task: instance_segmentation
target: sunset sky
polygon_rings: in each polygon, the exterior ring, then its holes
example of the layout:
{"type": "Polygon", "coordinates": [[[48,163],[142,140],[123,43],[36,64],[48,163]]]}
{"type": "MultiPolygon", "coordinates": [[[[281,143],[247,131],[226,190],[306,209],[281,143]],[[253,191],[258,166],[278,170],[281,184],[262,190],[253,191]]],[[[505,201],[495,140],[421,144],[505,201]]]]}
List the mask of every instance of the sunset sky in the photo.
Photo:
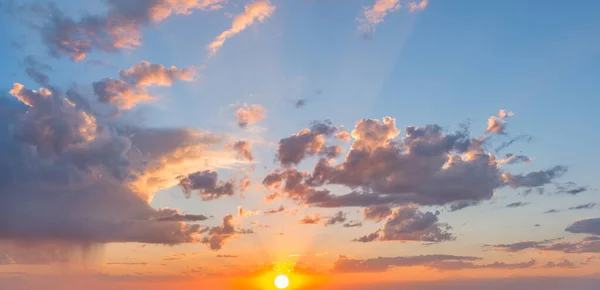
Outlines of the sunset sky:
{"type": "Polygon", "coordinates": [[[289,289],[307,290],[372,289],[544,289],[600,289],[600,136],[597,132],[600,125],[600,1],[504,0],[111,0],[0,0],[1,59],[0,75],[0,289],[99,290],[275,289],[275,276],[289,276],[289,289]]]}

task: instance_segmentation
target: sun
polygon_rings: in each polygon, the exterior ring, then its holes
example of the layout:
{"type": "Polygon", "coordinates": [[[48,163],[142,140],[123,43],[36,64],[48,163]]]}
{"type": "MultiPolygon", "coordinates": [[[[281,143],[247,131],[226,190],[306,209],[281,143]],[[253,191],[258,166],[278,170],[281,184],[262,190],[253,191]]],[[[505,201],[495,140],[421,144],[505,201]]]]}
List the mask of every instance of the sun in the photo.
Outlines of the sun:
{"type": "Polygon", "coordinates": [[[279,275],[275,278],[274,283],[277,289],[284,289],[288,287],[289,285],[289,280],[287,276],[283,275],[279,275]]]}

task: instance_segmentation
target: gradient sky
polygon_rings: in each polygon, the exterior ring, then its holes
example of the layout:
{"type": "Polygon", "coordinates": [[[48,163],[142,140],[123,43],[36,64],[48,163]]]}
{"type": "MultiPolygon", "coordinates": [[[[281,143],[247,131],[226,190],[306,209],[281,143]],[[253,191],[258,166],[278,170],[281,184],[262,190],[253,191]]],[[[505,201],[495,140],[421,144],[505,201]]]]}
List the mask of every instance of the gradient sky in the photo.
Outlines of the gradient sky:
{"type": "Polygon", "coordinates": [[[53,1],[0,0],[3,65],[0,69],[0,289],[274,289],[273,278],[280,273],[289,275],[293,289],[479,289],[598,289],[600,281],[600,230],[598,166],[600,86],[600,1],[333,0],[135,0],[53,1]]]}

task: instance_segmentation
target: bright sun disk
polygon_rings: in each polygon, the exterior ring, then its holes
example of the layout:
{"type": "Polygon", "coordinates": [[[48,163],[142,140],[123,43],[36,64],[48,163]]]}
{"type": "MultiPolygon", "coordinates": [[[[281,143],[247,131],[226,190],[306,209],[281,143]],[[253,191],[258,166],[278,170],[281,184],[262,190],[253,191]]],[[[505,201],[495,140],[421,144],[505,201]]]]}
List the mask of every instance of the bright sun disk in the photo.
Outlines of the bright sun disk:
{"type": "Polygon", "coordinates": [[[275,286],[279,289],[284,289],[288,287],[289,285],[289,280],[287,276],[283,275],[279,275],[275,278],[274,282],[275,286]]]}

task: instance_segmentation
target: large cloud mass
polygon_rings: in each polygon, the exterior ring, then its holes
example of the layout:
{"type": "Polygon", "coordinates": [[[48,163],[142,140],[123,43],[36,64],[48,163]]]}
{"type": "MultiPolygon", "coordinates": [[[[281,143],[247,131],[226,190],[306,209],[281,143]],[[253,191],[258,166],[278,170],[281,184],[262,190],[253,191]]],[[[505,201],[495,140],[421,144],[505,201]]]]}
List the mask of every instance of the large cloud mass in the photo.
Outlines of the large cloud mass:
{"type": "Polygon", "coordinates": [[[190,129],[155,129],[127,126],[110,127],[102,120],[59,93],[42,88],[37,91],[26,89],[22,84],[15,84],[10,92],[19,102],[3,98],[0,115],[0,141],[3,149],[0,154],[0,239],[56,240],[91,243],[118,242],[136,242],[173,244],[200,241],[203,229],[200,225],[184,223],[187,221],[201,221],[207,218],[201,215],[183,215],[175,210],[152,208],[149,204],[155,191],[176,185],[179,181],[176,176],[190,174],[202,168],[207,157],[226,161],[225,156],[209,148],[220,142],[219,138],[207,133],[190,129]]]}

